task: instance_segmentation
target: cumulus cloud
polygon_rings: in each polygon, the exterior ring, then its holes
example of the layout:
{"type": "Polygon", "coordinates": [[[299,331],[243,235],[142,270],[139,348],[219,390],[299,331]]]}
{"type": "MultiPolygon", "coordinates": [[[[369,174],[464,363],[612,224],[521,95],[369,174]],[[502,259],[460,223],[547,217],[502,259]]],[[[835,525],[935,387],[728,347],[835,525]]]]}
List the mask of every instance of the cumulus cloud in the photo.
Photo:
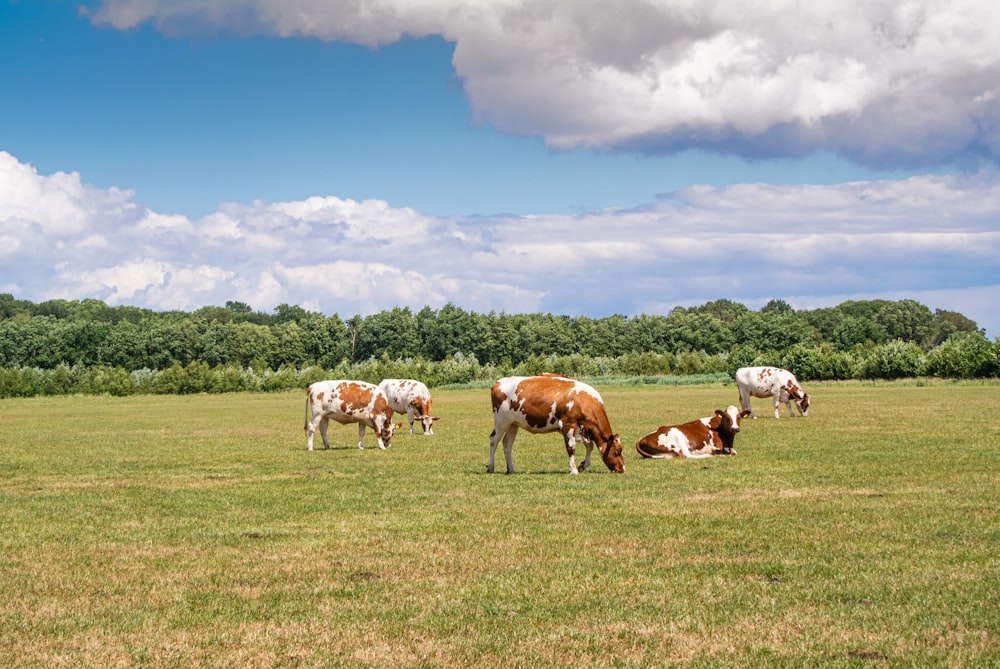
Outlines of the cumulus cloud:
{"type": "Polygon", "coordinates": [[[994,334],[1000,331],[1000,228],[1000,175],[987,171],[969,177],[935,176],[823,186],[750,184],[688,187],[642,207],[553,215],[439,218],[371,199],[363,202],[327,197],[291,202],[228,203],[201,220],[152,211],[133,202],[127,190],[90,188],[75,174],[42,175],[10,154],[0,152],[0,238],[7,249],[0,284],[19,298],[33,300],[99,298],[111,304],[189,310],[237,299],[266,312],[283,303],[346,316],[406,306],[415,310],[452,303],[474,311],[538,312],[595,316],[666,312],[675,307],[727,297],[753,306],[777,296],[800,308],[883,295],[934,299],[927,306],[961,311],[994,334]],[[51,225],[50,217],[55,210],[75,213],[72,225],[51,225]]]}
{"type": "Polygon", "coordinates": [[[477,119],[510,133],[541,136],[554,148],[590,147],[656,153],[696,147],[752,157],[799,156],[822,147],[869,166],[914,166],[949,162],[965,152],[1000,161],[1000,4],[986,0],[919,0],[903,3],[854,0],[832,3],[791,3],[775,0],[749,4],[741,0],[707,0],[702,2],[541,0],[527,3],[513,0],[372,0],[364,2],[324,2],[317,0],[104,0],[88,13],[93,23],[125,30],[147,22],[169,36],[229,32],[338,40],[377,47],[407,36],[439,35],[455,44],[453,62],[477,119]]]}

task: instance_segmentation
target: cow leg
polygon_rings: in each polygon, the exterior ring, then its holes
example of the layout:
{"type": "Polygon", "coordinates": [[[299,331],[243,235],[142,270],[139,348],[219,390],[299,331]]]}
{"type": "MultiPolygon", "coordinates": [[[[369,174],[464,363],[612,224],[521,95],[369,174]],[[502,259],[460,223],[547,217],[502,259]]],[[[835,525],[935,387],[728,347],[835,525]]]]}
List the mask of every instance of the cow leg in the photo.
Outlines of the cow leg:
{"type": "Polygon", "coordinates": [[[366,428],[365,423],[359,423],[359,433],[358,448],[363,450],[363,440],[366,428]]]}
{"type": "MultiPolygon", "coordinates": [[[[574,474],[578,474],[579,472],[575,462],[575,437],[572,429],[564,434],[565,445],[569,461],[569,473],[574,474]]],[[[583,467],[580,469],[584,469],[589,463],[589,448],[588,450],[587,457],[583,467]]]]}
{"type": "Polygon", "coordinates": [[[585,441],[586,450],[585,459],[583,463],[579,467],[579,471],[582,472],[586,470],[590,466],[591,458],[591,453],[593,448],[593,444],[589,441],[585,441]]]}
{"type": "Polygon", "coordinates": [[[495,426],[495,427],[490,436],[490,446],[487,467],[487,473],[493,473],[495,469],[495,462],[494,457],[496,448],[502,435],[495,426]]]}
{"type": "Polygon", "coordinates": [[[309,421],[306,425],[307,443],[307,449],[312,452],[313,449],[313,439],[316,428],[317,421],[314,419],[309,421]]]}
{"type": "Polygon", "coordinates": [[[677,454],[681,457],[695,459],[703,459],[712,457],[712,453],[696,453],[692,452],[690,443],[685,443],[680,445],[679,450],[677,454]]]}
{"type": "Polygon", "coordinates": [[[775,419],[780,419],[779,411],[780,401],[780,395],[774,395],[774,400],[773,404],[774,408],[774,415],[775,419]]]}
{"type": "Polygon", "coordinates": [[[409,422],[409,434],[412,435],[415,433],[413,428],[415,416],[413,406],[407,408],[407,414],[409,422]]]}
{"type": "Polygon", "coordinates": [[[750,416],[755,419],[757,415],[753,412],[750,399],[750,391],[745,389],[741,388],[739,390],[741,409],[750,411],[750,416]]]}
{"type": "Polygon", "coordinates": [[[507,469],[507,474],[513,474],[515,473],[512,455],[512,447],[519,427],[515,424],[513,424],[508,427],[503,439],[504,452],[507,469]]]}
{"type": "MultiPolygon", "coordinates": [[[[381,431],[377,422],[373,427],[375,431],[377,439],[377,443],[378,447],[382,450],[386,450],[386,446],[382,438],[381,431]]],[[[363,429],[362,432],[363,435],[363,429]]]]}
{"type": "Polygon", "coordinates": [[[319,428],[325,450],[329,450],[329,444],[327,435],[328,421],[328,417],[324,416],[319,420],[319,428]]]}

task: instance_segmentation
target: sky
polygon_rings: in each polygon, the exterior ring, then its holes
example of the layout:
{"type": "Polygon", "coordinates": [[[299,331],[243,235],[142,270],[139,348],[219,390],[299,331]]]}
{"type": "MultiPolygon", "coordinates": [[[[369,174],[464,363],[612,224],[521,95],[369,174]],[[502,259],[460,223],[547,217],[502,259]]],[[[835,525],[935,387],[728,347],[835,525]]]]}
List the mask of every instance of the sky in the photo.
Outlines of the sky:
{"type": "Polygon", "coordinates": [[[591,316],[659,314],[721,298],[756,309],[777,298],[800,310],[834,306],[846,300],[909,299],[971,317],[992,339],[1000,334],[1000,49],[1000,3],[982,0],[808,3],[730,0],[216,0],[0,0],[0,291],[31,301],[89,298],[158,310],[190,310],[238,301],[268,313],[281,303],[341,316],[454,304],[470,311],[591,316]]]}

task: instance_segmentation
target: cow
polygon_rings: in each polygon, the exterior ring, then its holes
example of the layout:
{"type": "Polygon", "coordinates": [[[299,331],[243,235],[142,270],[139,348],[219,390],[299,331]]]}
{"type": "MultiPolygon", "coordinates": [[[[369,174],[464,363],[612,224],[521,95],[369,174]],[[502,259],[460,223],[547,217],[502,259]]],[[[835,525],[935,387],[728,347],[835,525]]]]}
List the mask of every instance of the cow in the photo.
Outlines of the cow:
{"type": "Polygon", "coordinates": [[[749,410],[752,418],[756,418],[750,403],[750,397],[763,398],[773,396],[775,418],[779,419],[779,403],[785,403],[791,418],[795,415],[790,403],[793,398],[802,417],[808,416],[809,396],[801,388],[793,373],[777,367],[764,366],[760,367],[746,367],[738,369],[735,375],[742,409],[749,410]]]}
{"type": "Polygon", "coordinates": [[[515,473],[512,457],[512,446],[519,429],[523,428],[531,433],[561,432],[569,459],[569,472],[575,475],[589,466],[592,448],[596,444],[606,465],[612,472],[621,473],[625,471],[620,436],[612,432],[601,395],[590,386],[562,375],[544,374],[530,377],[505,377],[496,381],[491,390],[494,424],[491,435],[487,472],[494,473],[494,456],[497,445],[502,438],[508,475],[515,473]],[[586,443],[586,457],[578,469],[574,458],[577,440],[586,443]]]}
{"type": "Polygon", "coordinates": [[[677,425],[663,426],[639,439],[636,444],[636,449],[643,458],[664,458],[668,457],[707,458],[716,455],[736,455],[733,445],[735,436],[740,430],[740,420],[751,413],[746,410],[741,411],[731,404],[726,410],[717,409],[713,416],[677,425]]]}
{"type": "Polygon", "coordinates": [[[327,434],[328,419],[332,419],[341,424],[359,423],[358,449],[362,449],[366,427],[372,427],[376,432],[378,447],[383,450],[390,447],[395,426],[392,421],[392,410],[385,395],[378,386],[362,381],[340,380],[326,380],[311,384],[306,390],[305,428],[308,451],[313,451],[313,436],[318,424],[325,449],[329,449],[327,434]]]}
{"type": "Polygon", "coordinates": [[[433,435],[432,423],[440,418],[431,415],[431,410],[432,401],[430,393],[426,385],[420,381],[409,379],[385,379],[378,385],[386,396],[390,407],[395,412],[407,414],[409,421],[409,434],[414,434],[413,426],[415,419],[419,419],[425,436],[433,435]]]}

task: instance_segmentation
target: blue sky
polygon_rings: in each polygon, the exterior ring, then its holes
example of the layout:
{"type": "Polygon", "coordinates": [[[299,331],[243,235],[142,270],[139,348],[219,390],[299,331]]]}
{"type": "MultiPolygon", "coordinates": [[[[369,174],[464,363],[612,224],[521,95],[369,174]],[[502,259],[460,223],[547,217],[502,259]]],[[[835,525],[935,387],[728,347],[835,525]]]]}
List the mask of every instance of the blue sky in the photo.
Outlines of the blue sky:
{"type": "Polygon", "coordinates": [[[341,315],[452,302],[470,310],[603,315],[653,313],[727,297],[757,308],[773,297],[803,309],[829,306],[847,299],[916,299],[930,307],[961,311],[994,336],[1000,332],[1000,53],[1000,12],[990,3],[839,3],[833,10],[723,1],[698,3],[623,1],[609,17],[607,5],[559,0],[481,2],[372,0],[360,14],[353,4],[310,0],[113,0],[79,3],[22,1],[0,3],[0,290],[29,300],[94,298],[158,309],[187,309],[239,299],[268,312],[281,302],[341,315]]]}

